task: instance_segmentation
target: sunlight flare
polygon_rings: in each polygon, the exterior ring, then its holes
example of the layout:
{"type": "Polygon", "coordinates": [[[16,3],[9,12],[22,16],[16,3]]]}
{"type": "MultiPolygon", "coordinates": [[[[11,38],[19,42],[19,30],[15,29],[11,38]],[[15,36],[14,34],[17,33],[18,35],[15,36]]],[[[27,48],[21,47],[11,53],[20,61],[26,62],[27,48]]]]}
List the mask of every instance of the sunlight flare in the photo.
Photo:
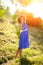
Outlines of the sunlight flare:
{"type": "Polygon", "coordinates": [[[43,3],[36,2],[38,1],[36,0],[35,1],[26,7],[25,8],[26,11],[28,12],[32,12],[35,18],[36,17],[41,17],[43,20],[43,3]]]}
{"type": "Polygon", "coordinates": [[[31,3],[24,7],[19,2],[17,2],[17,0],[12,0],[12,3],[11,2],[10,0],[7,0],[5,1],[5,0],[2,0],[4,2],[4,5],[6,8],[8,6],[10,7],[10,12],[11,12],[11,14],[14,14],[15,11],[18,9],[18,10],[24,10],[28,12],[30,12],[33,13],[34,17],[41,17],[43,19],[43,3],[42,0],[34,0],[31,3]],[[15,2],[13,3],[13,1],[15,2]],[[40,1],[41,1],[41,2],[40,1]],[[13,3],[13,4],[12,4],[13,3]]]}

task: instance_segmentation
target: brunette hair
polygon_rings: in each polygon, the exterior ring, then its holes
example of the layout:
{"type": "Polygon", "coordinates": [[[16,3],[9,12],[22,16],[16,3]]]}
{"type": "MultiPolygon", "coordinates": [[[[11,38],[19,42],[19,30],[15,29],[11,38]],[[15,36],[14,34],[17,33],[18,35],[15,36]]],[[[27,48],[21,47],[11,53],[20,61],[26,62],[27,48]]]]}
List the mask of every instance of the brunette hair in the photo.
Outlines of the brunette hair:
{"type": "Polygon", "coordinates": [[[25,22],[26,21],[26,17],[24,15],[20,15],[18,18],[18,22],[21,23],[21,21],[20,20],[22,16],[25,22]]]}

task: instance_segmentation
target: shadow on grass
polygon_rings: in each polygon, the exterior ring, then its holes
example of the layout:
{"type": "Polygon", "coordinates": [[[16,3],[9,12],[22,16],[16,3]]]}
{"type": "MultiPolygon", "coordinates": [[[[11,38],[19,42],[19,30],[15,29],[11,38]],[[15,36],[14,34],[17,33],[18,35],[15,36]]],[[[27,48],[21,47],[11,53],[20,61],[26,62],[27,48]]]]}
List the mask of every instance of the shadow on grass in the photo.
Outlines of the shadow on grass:
{"type": "Polygon", "coordinates": [[[20,58],[20,65],[32,65],[32,63],[30,62],[31,61],[26,58],[22,58],[24,57],[20,58]]]}

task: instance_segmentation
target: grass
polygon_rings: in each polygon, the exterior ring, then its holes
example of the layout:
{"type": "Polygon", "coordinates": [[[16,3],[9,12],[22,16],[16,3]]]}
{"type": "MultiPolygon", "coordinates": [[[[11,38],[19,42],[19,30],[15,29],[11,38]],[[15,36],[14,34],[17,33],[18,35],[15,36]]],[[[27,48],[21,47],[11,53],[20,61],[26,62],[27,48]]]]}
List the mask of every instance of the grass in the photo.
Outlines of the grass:
{"type": "Polygon", "coordinates": [[[23,49],[22,53],[22,57],[20,58],[17,57],[15,60],[15,57],[14,57],[18,48],[18,42],[19,40],[16,32],[15,25],[11,23],[10,24],[10,20],[7,20],[7,22],[5,21],[1,22],[0,25],[0,65],[43,65],[43,30],[35,28],[31,26],[29,26],[29,35],[30,47],[26,49],[23,49]]]}

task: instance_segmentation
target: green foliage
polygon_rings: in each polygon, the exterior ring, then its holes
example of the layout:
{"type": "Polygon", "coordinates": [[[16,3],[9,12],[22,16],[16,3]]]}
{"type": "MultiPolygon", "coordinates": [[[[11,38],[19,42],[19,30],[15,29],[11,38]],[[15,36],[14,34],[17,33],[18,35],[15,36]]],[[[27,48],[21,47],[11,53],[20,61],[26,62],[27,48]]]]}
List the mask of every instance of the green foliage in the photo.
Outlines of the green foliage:
{"type": "Polygon", "coordinates": [[[5,10],[5,14],[8,18],[10,15],[10,11],[9,13],[10,7],[8,5],[7,8],[5,10]]]}
{"type": "Polygon", "coordinates": [[[0,1],[0,17],[2,17],[5,13],[5,11],[2,4],[4,3],[2,2],[1,1],[1,0],[0,1]]]}
{"type": "Polygon", "coordinates": [[[43,65],[43,31],[39,29],[29,26],[29,37],[30,43],[30,47],[26,49],[23,49],[22,53],[22,57],[20,58],[17,57],[15,60],[15,55],[18,48],[19,42],[18,44],[19,38],[18,37],[19,33],[20,29],[19,31],[18,25],[13,24],[11,23],[12,19],[7,18],[9,19],[5,18],[2,18],[1,22],[3,19],[5,20],[4,21],[0,23],[0,64],[3,65],[4,65],[5,62],[5,65],[43,65]],[[7,61],[12,60],[9,62],[7,61]],[[19,60],[16,62],[14,61],[19,60]],[[37,35],[36,36],[36,34],[37,34],[37,35]]]}
{"type": "Polygon", "coordinates": [[[24,58],[20,58],[20,65],[31,65],[33,64],[29,61],[31,60],[28,60],[25,56],[24,58]]]}
{"type": "Polygon", "coordinates": [[[4,10],[0,10],[0,17],[4,16],[5,12],[4,10]]]}
{"type": "Polygon", "coordinates": [[[0,5],[0,10],[3,10],[4,9],[2,5],[0,5]]]}
{"type": "Polygon", "coordinates": [[[15,23],[16,22],[18,21],[18,18],[19,14],[17,9],[15,13],[12,17],[15,23]]]}
{"type": "Polygon", "coordinates": [[[10,9],[8,5],[6,8],[6,10],[2,4],[4,4],[4,3],[0,1],[0,17],[6,16],[7,17],[11,16],[10,15],[10,10],[9,12],[10,9]]]}

